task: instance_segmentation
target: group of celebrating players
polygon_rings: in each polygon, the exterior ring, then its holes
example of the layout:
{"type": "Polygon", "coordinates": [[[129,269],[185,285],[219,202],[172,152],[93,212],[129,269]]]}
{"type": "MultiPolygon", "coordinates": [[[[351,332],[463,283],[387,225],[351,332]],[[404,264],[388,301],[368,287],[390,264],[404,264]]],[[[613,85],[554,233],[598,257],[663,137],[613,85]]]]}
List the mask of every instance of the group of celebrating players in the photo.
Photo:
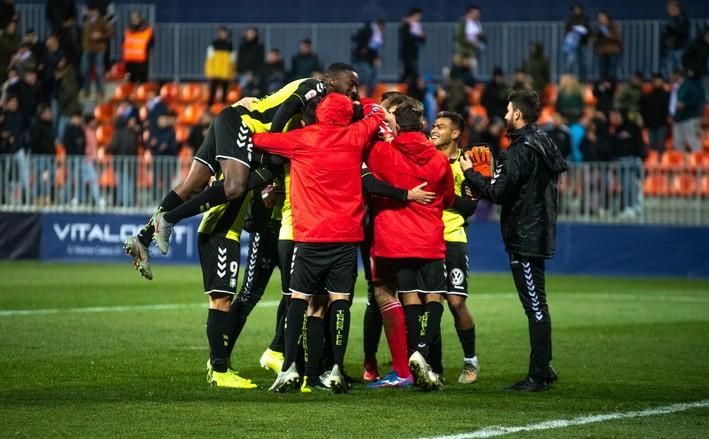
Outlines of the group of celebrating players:
{"type": "Polygon", "coordinates": [[[442,386],[441,319],[447,300],[464,354],[460,383],[474,383],[479,375],[474,320],[466,304],[468,267],[466,220],[476,209],[477,199],[499,175],[492,176],[490,150],[480,145],[465,152],[458,145],[466,123],[458,113],[441,112],[433,122],[429,139],[423,132],[423,104],[399,93],[386,93],[379,104],[357,95],[358,74],[348,64],[336,63],[328,68],[323,79],[302,78],[261,99],[245,98],[221,111],[212,124],[185,180],[166,196],[140,233],[125,242],[124,248],[143,277],[152,279],[148,248],[153,240],[161,253],[167,254],[172,227],[181,220],[204,212],[197,238],[205,292],[209,301],[206,329],[209,345],[208,382],[218,387],[249,389],[258,386],[231,369],[231,353],[248,317],[262,296],[275,266],[281,273],[282,297],[277,311],[275,336],[259,361],[278,375],[269,390],[277,392],[328,389],[336,393],[346,392],[352,381],[345,373],[344,360],[350,330],[350,310],[357,272],[357,252],[361,252],[368,288],[368,301],[364,319],[364,378],[370,388],[418,386],[429,391],[442,386]],[[383,327],[391,353],[392,370],[382,377],[375,357],[383,327]],[[242,228],[250,232],[248,257],[241,289],[236,295],[242,228]]]}

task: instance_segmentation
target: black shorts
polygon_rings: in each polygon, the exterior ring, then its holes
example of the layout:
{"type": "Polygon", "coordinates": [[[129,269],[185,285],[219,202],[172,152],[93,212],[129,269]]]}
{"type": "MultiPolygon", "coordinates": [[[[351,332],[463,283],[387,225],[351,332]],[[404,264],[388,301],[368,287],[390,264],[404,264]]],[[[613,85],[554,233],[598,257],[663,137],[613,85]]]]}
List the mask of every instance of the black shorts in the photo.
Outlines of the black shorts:
{"type": "Polygon", "coordinates": [[[219,293],[232,295],[235,294],[236,290],[240,257],[240,242],[229,239],[222,235],[217,235],[199,234],[198,239],[198,246],[205,294],[219,293]]]}
{"type": "Polygon", "coordinates": [[[357,252],[358,244],[350,243],[302,243],[296,242],[293,253],[290,281],[290,291],[307,295],[318,295],[330,293],[351,294],[354,288],[357,274],[357,252]]]}
{"type": "Polygon", "coordinates": [[[445,261],[441,260],[410,258],[378,258],[374,258],[373,282],[377,283],[388,282],[396,283],[399,293],[445,294],[447,291],[447,279],[445,261]]]}
{"type": "Polygon", "coordinates": [[[278,240],[278,252],[279,266],[281,273],[281,292],[285,295],[290,295],[290,287],[291,269],[294,247],[294,241],[290,240],[278,240]]]}
{"type": "Polygon", "coordinates": [[[207,166],[214,175],[221,168],[218,160],[235,160],[242,163],[248,167],[250,167],[253,146],[252,135],[251,131],[241,118],[241,111],[234,107],[225,107],[210,125],[204,140],[194,156],[195,160],[207,166]]]}
{"type": "Polygon", "coordinates": [[[446,258],[445,263],[448,276],[447,281],[447,294],[464,296],[468,297],[468,247],[466,243],[450,242],[446,242],[446,258]]]}

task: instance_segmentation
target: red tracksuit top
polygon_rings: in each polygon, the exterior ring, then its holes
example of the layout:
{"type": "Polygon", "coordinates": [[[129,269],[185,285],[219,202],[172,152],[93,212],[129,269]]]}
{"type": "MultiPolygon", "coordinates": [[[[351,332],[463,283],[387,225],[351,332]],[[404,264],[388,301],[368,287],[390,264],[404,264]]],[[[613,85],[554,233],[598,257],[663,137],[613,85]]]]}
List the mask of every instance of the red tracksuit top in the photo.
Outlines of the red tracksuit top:
{"type": "Polygon", "coordinates": [[[424,182],[428,183],[424,190],[437,193],[434,201],[427,205],[412,202],[408,203],[382,197],[374,197],[374,226],[373,255],[377,257],[400,258],[445,259],[444,227],[442,216],[444,208],[451,206],[455,198],[453,177],[448,158],[437,150],[422,132],[406,132],[397,136],[392,143],[382,142],[376,143],[368,154],[366,164],[376,177],[396,187],[403,188],[412,188],[424,182]]]}
{"type": "Polygon", "coordinates": [[[363,224],[364,208],[362,192],[361,171],[364,149],[376,131],[384,116],[377,108],[360,121],[350,124],[353,116],[353,105],[351,100],[342,94],[330,93],[321,101],[316,110],[316,124],[286,133],[273,133],[253,134],[253,141],[256,148],[289,158],[291,163],[291,202],[293,211],[294,241],[314,243],[355,243],[363,240],[363,224]]]}

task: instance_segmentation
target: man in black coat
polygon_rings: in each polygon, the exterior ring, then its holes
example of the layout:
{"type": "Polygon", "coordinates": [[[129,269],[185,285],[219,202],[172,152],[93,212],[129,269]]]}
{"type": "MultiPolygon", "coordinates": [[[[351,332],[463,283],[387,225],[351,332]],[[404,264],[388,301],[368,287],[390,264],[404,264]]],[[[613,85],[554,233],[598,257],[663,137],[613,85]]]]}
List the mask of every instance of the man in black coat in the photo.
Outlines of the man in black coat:
{"type": "Polygon", "coordinates": [[[400,55],[403,65],[403,72],[400,82],[410,83],[415,82],[419,75],[419,53],[420,47],[425,41],[425,37],[421,23],[423,13],[420,8],[412,8],[403,20],[399,30],[400,55]]]}
{"type": "Polygon", "coordinates": [[[670,93],[666,90],[663,77],[658,74],[654,74],[652,82],[652,88],[651,92],[642,96],[641,103],[641,112],[644,124],[647,129],[649,134],[650,148],[655,150],[660,154],[664,153],[665,145],[665,140],[668,122],[670,93]]]}
{"type": "Polygon", "coordinates": [[[533,392],[546,390],[557,377],[550,363],[552,355],[551,332],[551,320],[546,300],[545,281],[545,260],[553,256],[555,248],[557,210],[557,183],[559,175],[568,168],[558,148],[550,138],[533,123],[537,120],[540,104],[539,96],[533,90],[517,90],[510,95],[505,118],[511,142],[508,152],[500,157],[491,178],[485,178],[485,174],[490,175],[490,153],[474,156],[472,161],[464,156],[460,158],[466,179],[471,185],[478,197],[502,205],[500,220],[503,240],[510,257],[510,266],[518,293],[528,319],[531,349],[529,369],[526,378],[507,389],[516,391],[533,392]]]}

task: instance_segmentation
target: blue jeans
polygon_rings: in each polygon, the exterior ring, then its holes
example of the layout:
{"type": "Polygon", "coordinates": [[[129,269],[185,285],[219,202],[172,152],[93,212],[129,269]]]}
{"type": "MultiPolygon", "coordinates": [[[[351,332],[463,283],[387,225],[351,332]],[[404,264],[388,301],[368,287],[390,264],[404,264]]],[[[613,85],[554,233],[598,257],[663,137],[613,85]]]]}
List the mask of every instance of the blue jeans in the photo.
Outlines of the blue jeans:
{"type": "Polygon", "coordinates": [[[618,163],[622,194],[621,208],[626,209],[630,208],[640,212],[641,207],[639,201],[639,189],[640,171],[642,166],[642,162],[639,158],[632,156],[618,157],[617,163],[618,163]]]}
{"type": "Polygon", "coordinates": [[[579,80],[581,81],[585,81],[586,75],[586,46],[578,45],[574,51],[565,54],[565,73],[576,73],[579,80]]]}
{"type": "Polygon", "coordinates": [[[599,55],[599,73],[602,78],[606,73],[610,79],[616,79],[619,60],[619,55],[599,55]]]}
{"type": "Polygon", "coordinates": [[[681,60],[683,52],[683,49],[676,50],[668,50],[663,57],[661,66],[662,66],[665,77],[668,78],[671,76],[672,71],[676,69],[681,67],[681,60]]]}
{"type": "Polygon", "coordinates": [[[98,94],[103,95],[104,91],[103,86],[104,64],[103,63],[103,53],[84,53],[81,60],[81,72],[83,80],[84,90],[87,94],[90,92],[91,83],[89,79],[89,75],[90,67],[93,66],[94,68],[96,84],[96,90],[98,94]]]}
{"type": "Polygon", "coordinates": [[[664,152],[665,148],[665,139],[667,128],[666,126],[662,126],[657,128],[648,128],[649,140],[649,145],[650,149],[657,151],[660,155],[664,152]]]}

